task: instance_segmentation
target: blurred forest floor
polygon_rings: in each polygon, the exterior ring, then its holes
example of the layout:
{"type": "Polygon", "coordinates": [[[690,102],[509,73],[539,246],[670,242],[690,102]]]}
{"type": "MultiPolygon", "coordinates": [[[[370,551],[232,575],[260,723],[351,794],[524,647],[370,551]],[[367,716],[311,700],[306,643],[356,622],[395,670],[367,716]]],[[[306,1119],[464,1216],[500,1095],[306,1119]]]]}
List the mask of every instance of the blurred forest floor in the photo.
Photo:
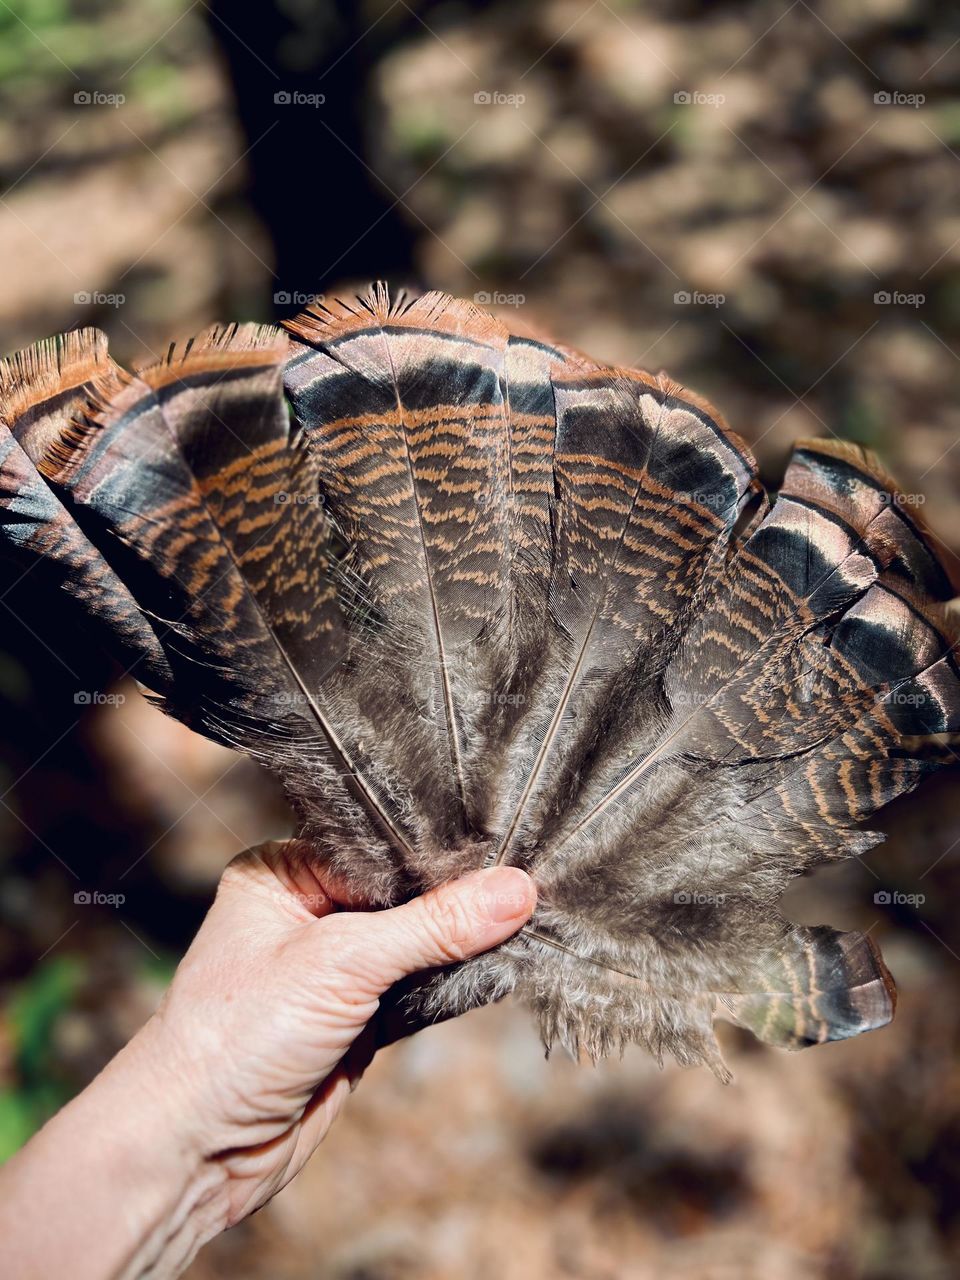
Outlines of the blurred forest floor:
{"type": "MultiPolygon", "coordinates": [[[[960,102],[957,16],[912,0],[731,5],[540,2],[528,5],[361,4],[364,36],[352,52],[368,127],[363,156],[344,153],[336,104],[277,104],[275,123],[254,136],[236,107],[219,44],[241,20],[171,0],[110,5],[33,0],[0,13],[0,239],[5,256],[0,325],[4,352],[71,325],[98,323],[123,362],[160,353],[168,339],[222,318],[264,318],[293,309],[281,296],[346,288],[371,234],[358,220],[355,244],[324,243],[339,187],[304,201],[346,163],[363,166],[412,254],[405,282],[490,300],[509,322],[538,325],[603,359],[667,371],[710,397],[755,448],[766,480],[775,482],[796,436],[836,434],[875,447],[917,503],[956,572],[960,550],[960,102]],[[249,194],[257,158],[283,138],[303,150],[283,189],[311,249],[309,279],[274,276],[280,252],[249,194]]],[[[786,1056],[725,1035],[735,1085],[650,1063],[638,1052],[594,1070],[542,1056],[529,1016],[509,1005],[478,1012],[383,1053],[319,1157],[268,1209],[208,1248],[190,1271],[194,1280],[485,1280],[556,1276],[650,1280],[949,1280],[960,1259],[960,814],[955,769],[883,815],[891,840],[864,858],[796,886],[784,908],[796,920],[872,930],[900,984],[901,1004],[894,1026],[857,1042],[786,1056]],[[920,906],[876,904],[877,892],[924,895],[920,906]]],[[[128,683],[78,721],[77,692],[111,690],[112,669],[21,583],[3,595],[0,701],[8,728],[0,748],[0,963],[6,984],[0,1027],[0,1144],[8,1152],[97,1069],[150,1011],[231,853],[286,828],[284,804],[253,766],[191,736],[150,709],[128,683]],[[75,892],[123,892],[120,909],[75,904],[75,892]]],[[[323,59],[344,7],[287,4],[287,38],[240,47],[240,66],[272,96],[323,59]]]]}

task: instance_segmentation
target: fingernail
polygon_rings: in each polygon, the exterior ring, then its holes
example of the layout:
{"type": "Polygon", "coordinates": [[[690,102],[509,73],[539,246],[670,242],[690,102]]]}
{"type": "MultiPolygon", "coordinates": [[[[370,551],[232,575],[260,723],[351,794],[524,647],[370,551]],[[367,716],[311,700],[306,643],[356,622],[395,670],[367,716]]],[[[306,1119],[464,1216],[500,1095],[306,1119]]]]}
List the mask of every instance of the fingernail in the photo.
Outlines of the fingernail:
{"type": "Polygon", "coordinates": [[[492,922],[504,922],[528,915],[535,900],[535,888],[532,880],[524,871],[515,867],[498,867],[480,873],[477,886],[478,904],[492,922]]]}

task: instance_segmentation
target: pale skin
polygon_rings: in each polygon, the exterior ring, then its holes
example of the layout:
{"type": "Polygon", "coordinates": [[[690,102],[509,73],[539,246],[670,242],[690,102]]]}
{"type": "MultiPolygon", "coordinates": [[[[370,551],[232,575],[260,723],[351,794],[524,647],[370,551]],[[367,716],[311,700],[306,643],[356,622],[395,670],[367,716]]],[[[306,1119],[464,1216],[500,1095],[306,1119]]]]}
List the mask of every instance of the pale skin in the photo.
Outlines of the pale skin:
{"type": "Polygon", "coordinates": [[[163,1280],[180,1275],[202,1244],[262,1206],[299,1172],[322,1140],[373,1053],[373,1030],[381,996],[403,977],[475,955],[510,937],[529,917],[535,904],[534,884],[521,870],[503,867],[477,872],[388,911],[340,910],[345,895],[304,865],[295,845],[271,844],[240,856],[225,871],[215,900],[157,1012],[97,1078],[0,1170],[0,1272],[11,1280],[44,1280],[65,1275],[77,1280],[163,1280]]]}

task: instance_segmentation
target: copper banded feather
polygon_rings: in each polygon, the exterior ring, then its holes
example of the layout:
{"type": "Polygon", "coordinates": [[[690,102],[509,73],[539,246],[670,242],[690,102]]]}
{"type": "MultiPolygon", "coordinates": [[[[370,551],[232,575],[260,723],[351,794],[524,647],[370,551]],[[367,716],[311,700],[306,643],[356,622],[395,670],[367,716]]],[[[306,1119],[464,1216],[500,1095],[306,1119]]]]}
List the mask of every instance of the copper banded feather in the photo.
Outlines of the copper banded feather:
{"type": "Polygon", "coordinates": [[[460,872],[503,861],[524,866],[538,881],[539,907],[528,927],[504,946],[416,984],[406,997],[421,1019],[463,1010],[513,991],[536,1012],[545,1040],[595,1058],[632,1042],[727,1076],[712,1028],[717,1017],[735,1020],[767,1042],[792,1048],[855,1035],[891,1019],[895,987],[876,948],[864,935],[790,924],[776,906],[790,879],[832,859],[859,854],[882,838],[862,823],[952,756],[960,724],[959,628],[946,606],[954,590],[929,537],[877,460],[854,445],[816,439],[797,444],[779,493],[765,494],[749,451],[710,405],[664,376],[610,367],[441,294],[393,298],[379,285],[364,297],[310,309],[286,326],[217,326],[132,375],[115,366],[92,330],[44,343],[2,364],[0,532],[9,552],[45,563],[173,714],[202,733],[253,755],[284,782],[306,850],[371,906],[392,904],[460,872]]]}

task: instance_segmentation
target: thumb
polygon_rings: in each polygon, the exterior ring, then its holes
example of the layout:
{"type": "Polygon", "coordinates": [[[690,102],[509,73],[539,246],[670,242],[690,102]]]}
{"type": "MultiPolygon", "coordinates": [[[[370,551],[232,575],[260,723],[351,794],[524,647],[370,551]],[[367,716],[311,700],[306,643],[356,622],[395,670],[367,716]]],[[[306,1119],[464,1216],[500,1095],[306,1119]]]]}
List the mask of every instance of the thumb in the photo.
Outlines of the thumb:
{"type": "Polygon", "coordinates": [[[442,885],[396,908],[368,913],[342,913],[335,918],[343,930],[345,946],[338,958],[340,968],[348,971],[372,995],[379,995],[407,975],[462,960],[493,947],[515,933],[532,914],[536,901],[536,889],[531,878],[519,868],[502,866],[478,871],[442,885]]]}

